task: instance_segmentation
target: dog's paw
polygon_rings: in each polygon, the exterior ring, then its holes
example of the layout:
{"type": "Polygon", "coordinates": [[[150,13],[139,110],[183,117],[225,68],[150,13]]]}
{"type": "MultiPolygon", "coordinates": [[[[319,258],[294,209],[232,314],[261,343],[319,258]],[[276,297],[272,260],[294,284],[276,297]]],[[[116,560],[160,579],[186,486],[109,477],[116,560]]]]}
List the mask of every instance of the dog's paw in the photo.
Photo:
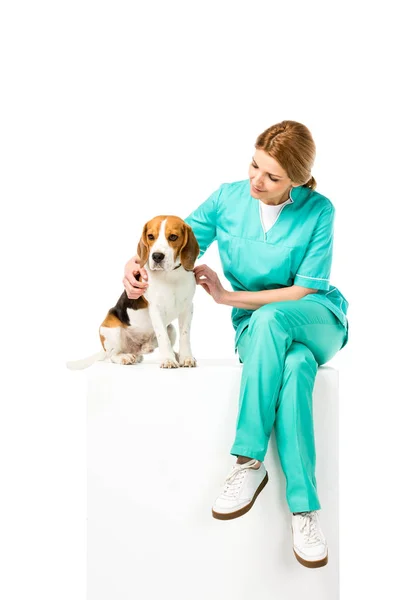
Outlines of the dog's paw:
{"type": "Polygon", "coordinates": [[[195,358],[191,356],[186,356],[179,360],[179,366],[182,367],[189,367],[189,368],[198,366],[195,358]]]}
{"type": "Polygon", "coordinates": [[[141,355],[129,354],[125,353],[122,353],[111,356],[111,361],[117,364],[128,365],[132,365],[140,362],[144,359],[141,355]]]}
{"type": "Polygon", "coordinates": [[[169,368],[167,369],[175,368],[179,368],[179,364],[177,360],[173,358],[167,358],[161,361],[160,368],[169,368]]]}

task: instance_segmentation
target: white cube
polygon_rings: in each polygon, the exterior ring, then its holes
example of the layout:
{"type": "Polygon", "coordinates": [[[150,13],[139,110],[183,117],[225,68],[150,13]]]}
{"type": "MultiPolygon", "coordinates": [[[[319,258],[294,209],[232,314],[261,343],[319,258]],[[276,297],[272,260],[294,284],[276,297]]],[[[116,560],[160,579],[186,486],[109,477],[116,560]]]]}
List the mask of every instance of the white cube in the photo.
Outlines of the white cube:
{"type": "Polygon", "coordinates": [[[328,541],[329,565],[319,569],[308,569],[299,564],[292,553],[291,518],[285,495],[285,481],[280,465],[273,433],[265,461],[270,480],[250,511],[242,517],[228,521],[215,520],[211,514],[211,507],[236,459],[229,453],[234,439],[242,364],[236,359],[198,360],[198,368],[160,369],[157,360],[147,357],[144,363],[132,367],[99,362],[88,371],[88,600],[241,600],[248,599],[294,600],[335,600],[339,597],[338,582],[338,372],[330,367],[319,367],[314,390],[314,416],[317,458],[317,485],[321,504],[320,521],[328,541]]]}

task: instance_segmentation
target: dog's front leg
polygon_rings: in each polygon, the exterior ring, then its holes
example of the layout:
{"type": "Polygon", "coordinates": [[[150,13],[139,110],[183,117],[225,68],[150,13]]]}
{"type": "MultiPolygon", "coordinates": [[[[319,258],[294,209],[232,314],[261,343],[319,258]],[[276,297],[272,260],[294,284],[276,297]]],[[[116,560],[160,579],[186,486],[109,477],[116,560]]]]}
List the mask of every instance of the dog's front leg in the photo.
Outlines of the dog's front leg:
{"type": "Polygon", "coordinates": [[[185,308],[178,316],[179,330],[179,365],[182,367],[196,367],[196,359],[192,355],[190,340],[190,331],[193,312],[193,303],[189,303],[185,308]]]}
{"type": "Polygon", "coordinates": [[[167,328],[164,324],[160,313],[158,309],[149,307],[149,313],[153,328],[157,338],[161,361],[160,368],[178,368],[179,364],[176,360],[175,356],[168,333],[167,328]]]}

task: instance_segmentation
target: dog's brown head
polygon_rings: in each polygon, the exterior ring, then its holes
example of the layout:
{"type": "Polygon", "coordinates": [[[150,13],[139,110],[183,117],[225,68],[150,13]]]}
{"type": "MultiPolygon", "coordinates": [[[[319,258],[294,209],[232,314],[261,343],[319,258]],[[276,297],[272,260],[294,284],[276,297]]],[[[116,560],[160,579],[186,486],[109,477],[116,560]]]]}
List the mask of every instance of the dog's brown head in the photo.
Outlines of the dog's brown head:
{"type": "Polygon", "coordinates": [[[191,227],[178,217],[161,215],[154,218],[146,223],[143,229],[142,235],[138,245],[137,252],[142,268],[148,261],[150,270],[158,270],[171,271],[181,264],[187,270],[193,270],[196,259],[200,251],[198,243],[191,227]]]}

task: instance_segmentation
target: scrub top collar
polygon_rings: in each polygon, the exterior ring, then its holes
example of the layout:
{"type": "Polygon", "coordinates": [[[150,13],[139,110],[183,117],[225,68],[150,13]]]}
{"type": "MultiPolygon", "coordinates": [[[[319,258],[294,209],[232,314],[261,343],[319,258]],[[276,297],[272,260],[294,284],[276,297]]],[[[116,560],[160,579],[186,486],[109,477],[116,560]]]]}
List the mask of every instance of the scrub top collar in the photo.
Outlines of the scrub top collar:
{"type": "MultiPolygon", "coordinates": [[[[310,189],[303,186],[299,186],[295,187],[292,187],[290,190],[288,199],[290,199],[292,204],[293,203],[299,199],[305,198],[308,194],[310,190],[310,189]]],[[[249,195],[251,198],[250,189],[250,182],[248,179],[248,185],[249,195]]]]}
{"type": "Polygon", "coordinates": [[[303,200],[307,198],[310,194],[313,191],[309,188],[304,186],[299,186],[291,188],[289,195],[290,199],[294,202],[298,200],[303,200]]]}

